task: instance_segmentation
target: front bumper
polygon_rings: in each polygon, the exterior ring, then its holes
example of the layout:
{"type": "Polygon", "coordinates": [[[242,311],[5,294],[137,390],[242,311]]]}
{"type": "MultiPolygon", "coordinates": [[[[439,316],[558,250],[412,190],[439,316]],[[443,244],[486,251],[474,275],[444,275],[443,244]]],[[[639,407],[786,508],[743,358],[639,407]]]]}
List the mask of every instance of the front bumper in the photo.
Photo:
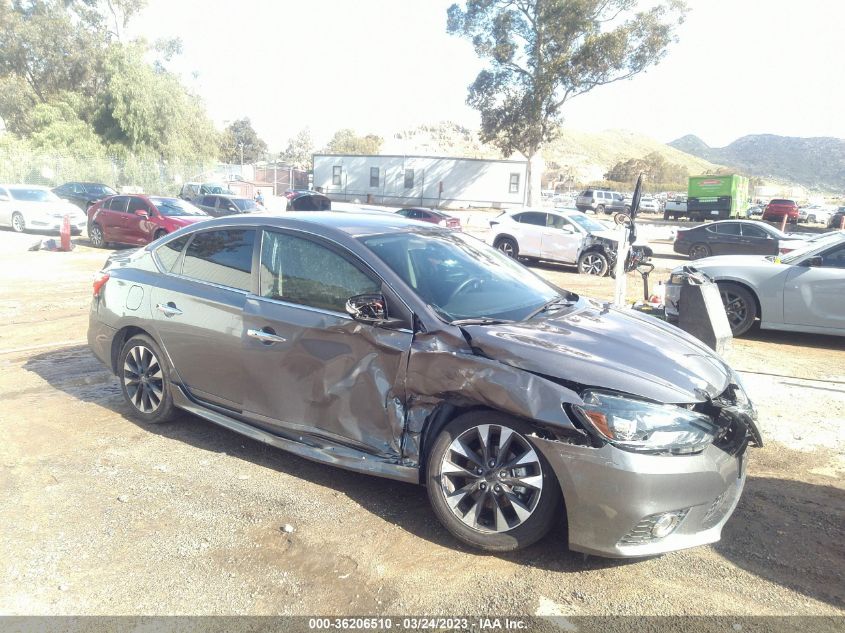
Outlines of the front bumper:
{"type": "Polygon", "coordinates": [[[533,438],[556,474],[562,490],[566,507],[570,550],[618,558],[649,556],[715,542],[720,539],[722,527],[734,511],[745,484],[744,452],[734,457],[712,445],[698,455],[662,456],[641,454],[620,450],[609,444],[599,448],[566,444],[559,441],[533,438]],[[647,526],[649,516],[675,511],[684,512],[683,518],[673,532],[662,538],[652,538],[647,526]]]}

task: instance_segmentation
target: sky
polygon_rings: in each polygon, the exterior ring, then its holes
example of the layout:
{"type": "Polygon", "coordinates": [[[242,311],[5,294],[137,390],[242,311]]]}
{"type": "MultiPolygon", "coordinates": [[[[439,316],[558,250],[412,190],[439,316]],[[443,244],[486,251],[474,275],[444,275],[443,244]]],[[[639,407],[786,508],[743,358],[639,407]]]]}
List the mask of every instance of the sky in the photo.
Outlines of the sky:
{"type": "MultiPolygon", "coordinates": [[[[345,127],[386,136],[403,129],[447,119],[477,129],[479,115],[465,104],[467,88],[483,65],[468,41],[445,34],[446,9],[454,0],[176,0],[149,0],[146,10],[130,24],[129,36],[181,37],[185,51],[172,68],[202,98],[212,119],[221,128],[233,120],[247,116],[273,151],[282,150],[297,131],[308,126],[318,147],[326,143],[336,129],[345,127]]],[[[584,131],[626,128],[665,142],[693,133],[715,148],[744,135],[764,133],[794,136],[845,136],[845,54],[844,46],[845,2],[834,0],[686,0],[691,10],[663,62],[633,79],[598,88],[564,105],[564,126],[584,131]]]]}

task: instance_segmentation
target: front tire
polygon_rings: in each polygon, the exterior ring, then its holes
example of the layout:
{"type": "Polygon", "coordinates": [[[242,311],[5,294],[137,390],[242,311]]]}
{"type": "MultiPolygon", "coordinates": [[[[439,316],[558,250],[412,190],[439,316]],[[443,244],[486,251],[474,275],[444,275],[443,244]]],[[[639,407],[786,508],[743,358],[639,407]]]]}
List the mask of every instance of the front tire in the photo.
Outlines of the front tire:
{"type": "Polygon", "coordinates": [[[738,337],[747,332],[755,323],[757,316],[757,306],[756,301],[752,293],[744,287],[734,283],[718,283],[719,290],[733,336],[738,337]]]}
{"type": "Polygon", "coordinates": [[[602,277],[607,274],[609,267],[609,261],[606,255],[602,252],[593,250],[582,253],[578,259],[577,266],[579,274],[587,274],[602,277]]]}
{"type": "Polygon", "coordinates": [[[132,416],[146,423],[155,424],[166,422],[174,418],[175,410],[172,397],[172,388],[167,364],[161,351],[155,342],[148,335],[137,335],[129,339],[124,345],[119,355],[117,369],[123,395],[132,416]]]}
{"type": "Polygon", "coordinates": [[[11,227],[14,232],[21,233],[25,231],[26,225],[25,221],[21,213],[17,212],[13,212],[11,220],[11,227]]]}
{"type": "Polygon", "coordinates": [[[549,464],[528,438],[535,432],[528,424],[500,413],[487,411],[473,411],[460,416],[449,423],[436,439],[427,462],[426,480],[429,498],[436,516],[451,533],[462,542],[486,551],[511,551],[534,544],[548,533],[563,503],[559,484],[549,464]]]}
{"type": "Polygon", "coordinates": [[[517,243],[514,239],[507,237],[499,239],[495,247],[507,256],[517,260],[519,254],[519,248],[517,243]]]}
{"type": "Polygon", "coordinates": [[[153,240],[155,241],[167,235],[167,231],[163,229],[160,229],[155,232],[153,240]]]}

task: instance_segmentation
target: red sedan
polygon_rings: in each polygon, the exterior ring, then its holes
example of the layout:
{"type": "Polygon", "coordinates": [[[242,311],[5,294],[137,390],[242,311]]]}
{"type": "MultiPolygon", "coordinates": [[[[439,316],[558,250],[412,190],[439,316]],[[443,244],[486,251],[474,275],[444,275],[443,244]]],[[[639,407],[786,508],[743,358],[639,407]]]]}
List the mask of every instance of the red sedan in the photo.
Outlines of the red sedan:
{"type": "Polygon", "coordinates": [[[88,211],[88,236],[95,247],[103,247],[110,243],[137,245],[143,245],[183,227],[212,217],[190,203],[178,198],[141,195],[119,195],[106,198],[92,205],[88,211]]]}
{"type": "Polygon", "coordinates": [[[461,224],[460,219],[432,209],[413,207],[415,208],[406,208],[400,209],[397,213],[409,219],[432,223],[455,230],[461,230],[461,224]]]}

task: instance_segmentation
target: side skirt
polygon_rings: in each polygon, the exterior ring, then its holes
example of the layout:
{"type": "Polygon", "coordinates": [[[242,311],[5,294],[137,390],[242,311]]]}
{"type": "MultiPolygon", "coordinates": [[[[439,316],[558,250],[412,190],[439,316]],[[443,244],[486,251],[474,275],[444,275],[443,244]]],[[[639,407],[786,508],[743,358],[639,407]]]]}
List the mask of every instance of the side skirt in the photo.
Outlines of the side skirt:
{"type": "Polygon", "coordinates": [[[387,462],[373,456],[347,447],[331,445],[323,439],[309,438],[314,444],[305,444],[305,438],[300,442],[271,433],[202,406],[191,399],[181,386],[174,385],[173,397],[175,406],[213,423],[263,443],[276,447],[312,461],[328,464],[356,472],[378,476],[414,484],[420,484],[419,469],[387,462]]]}

